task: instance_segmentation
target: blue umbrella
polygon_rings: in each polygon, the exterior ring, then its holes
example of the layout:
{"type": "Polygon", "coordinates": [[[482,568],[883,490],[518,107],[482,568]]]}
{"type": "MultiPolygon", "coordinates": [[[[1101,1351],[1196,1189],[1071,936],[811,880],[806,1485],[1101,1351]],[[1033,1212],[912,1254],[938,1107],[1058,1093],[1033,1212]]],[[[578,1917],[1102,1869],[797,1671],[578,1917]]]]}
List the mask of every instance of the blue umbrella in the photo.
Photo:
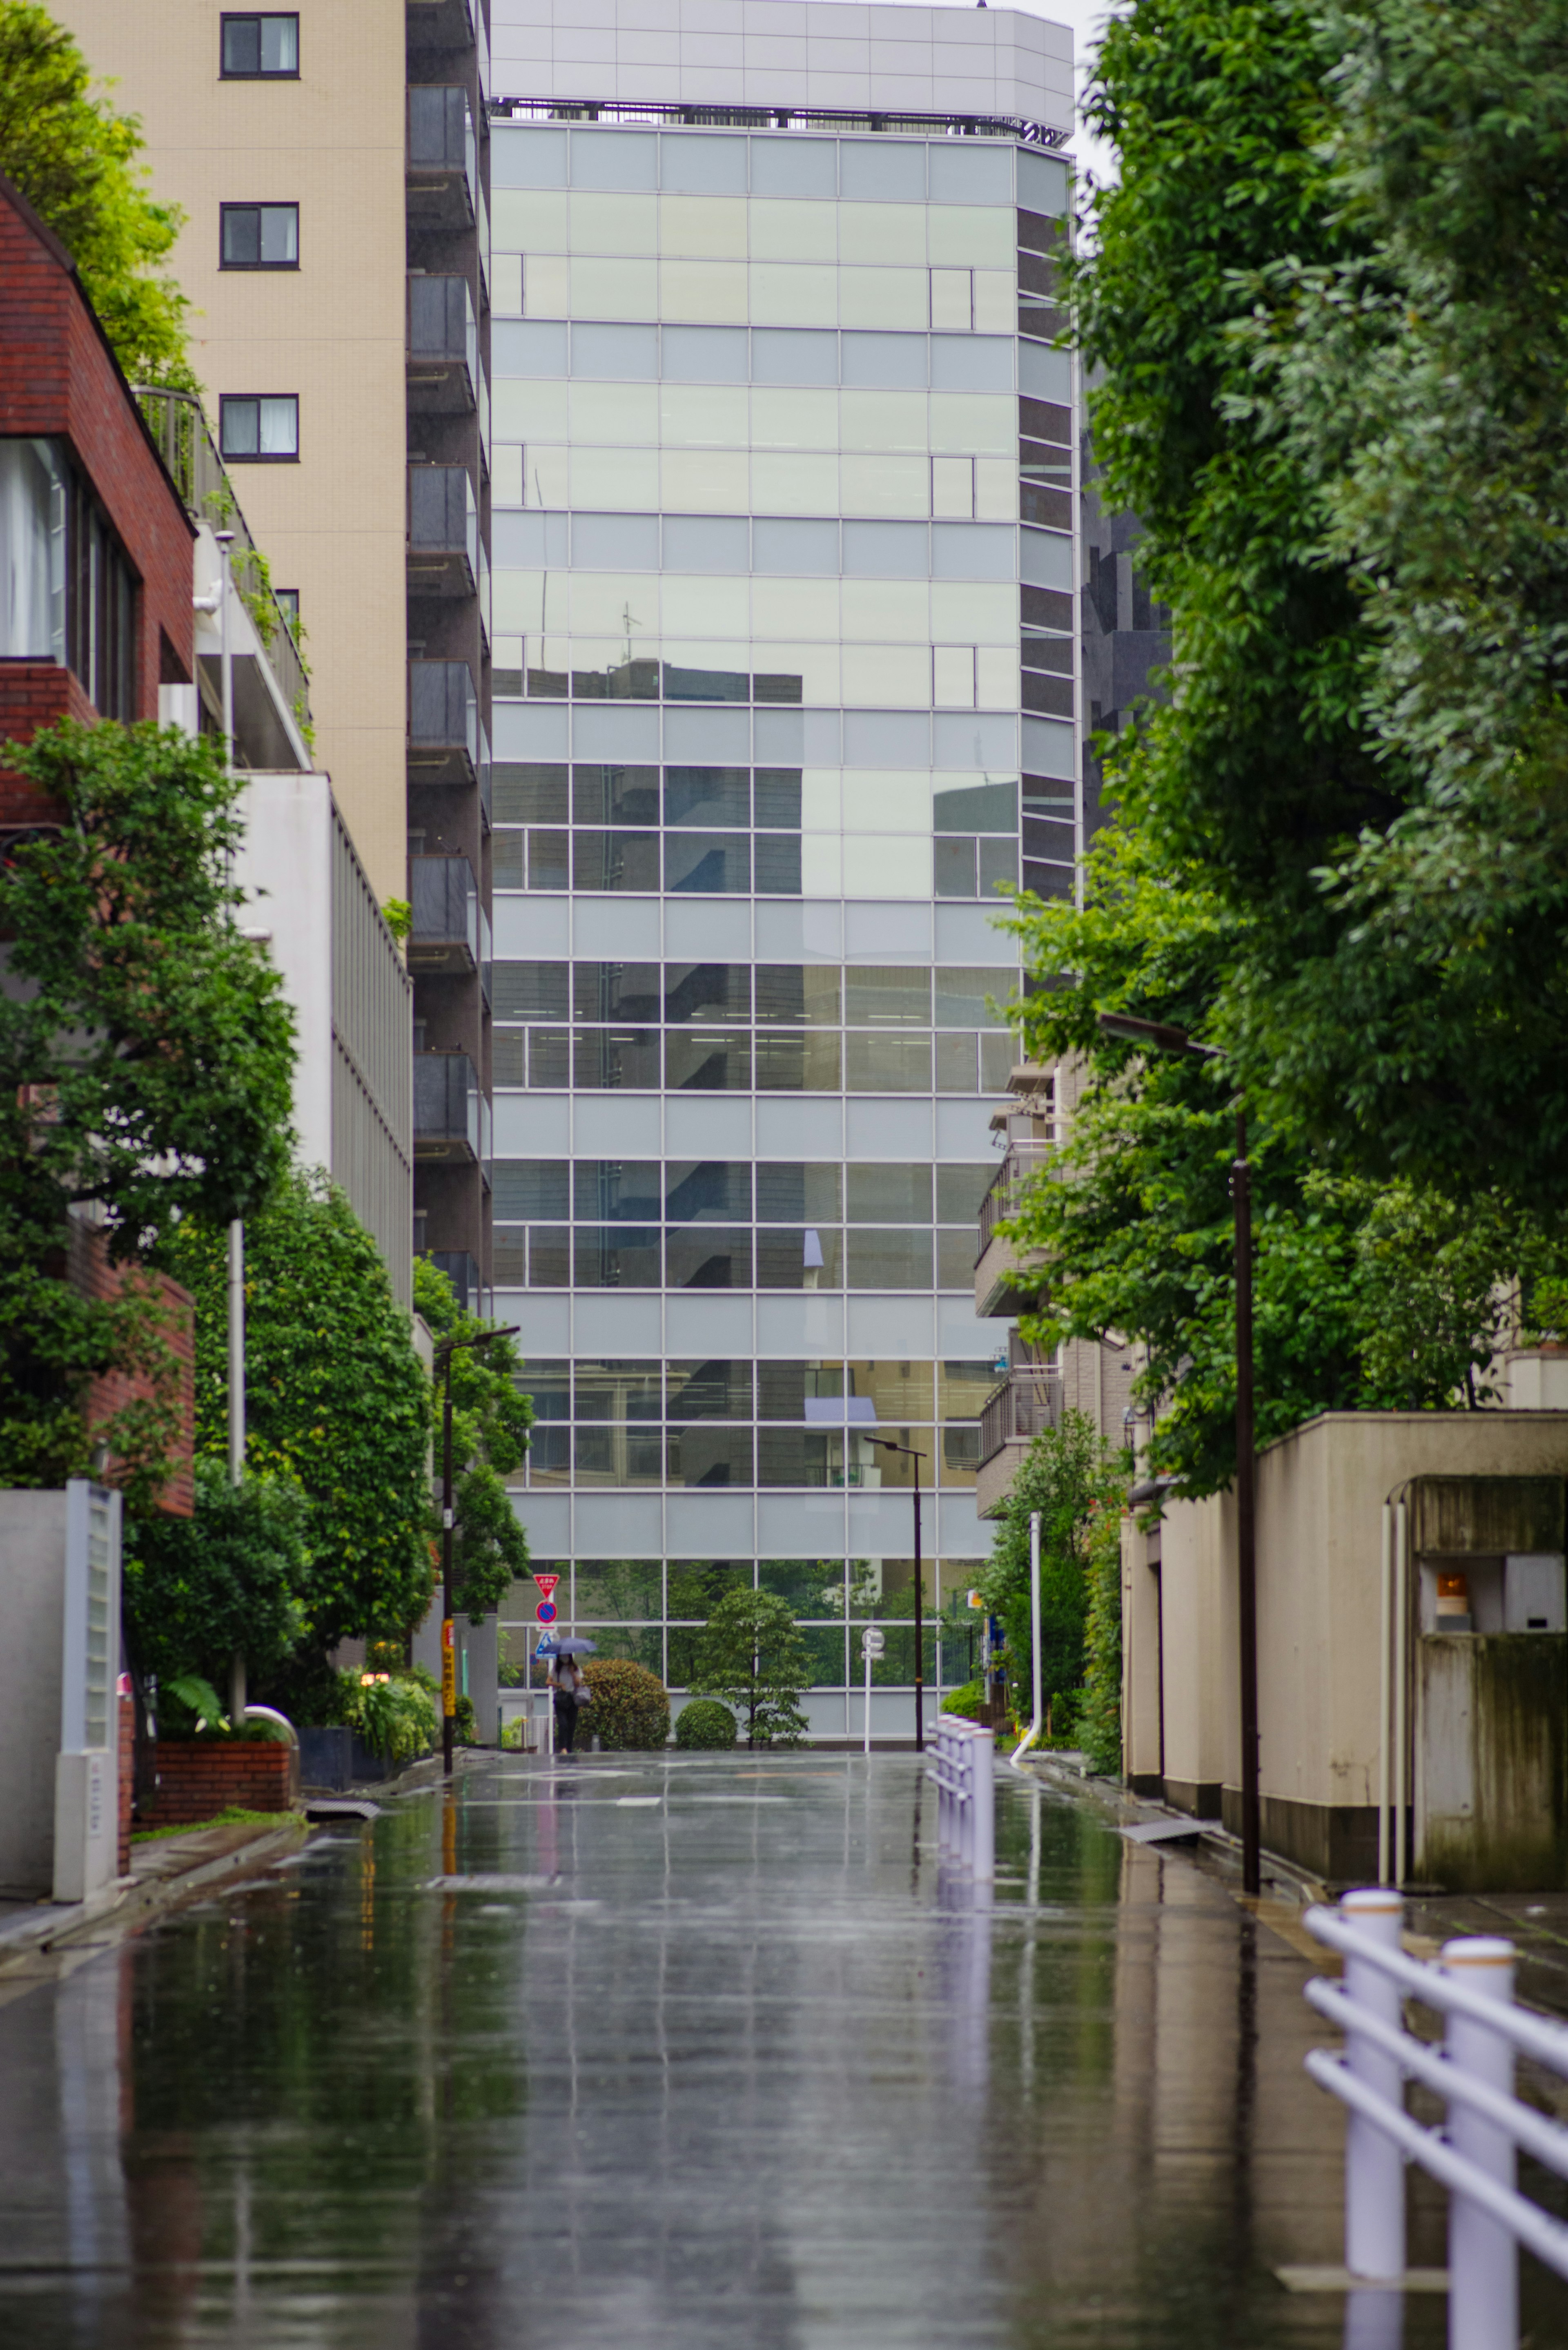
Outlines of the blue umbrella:
{"type": "Polygon", "coordinates": [[[555,1644],[556,1653],[565,1656],[597,1653],[597,1643],[586,1638],[569,1638],[557,1640],[555,1644]]]}

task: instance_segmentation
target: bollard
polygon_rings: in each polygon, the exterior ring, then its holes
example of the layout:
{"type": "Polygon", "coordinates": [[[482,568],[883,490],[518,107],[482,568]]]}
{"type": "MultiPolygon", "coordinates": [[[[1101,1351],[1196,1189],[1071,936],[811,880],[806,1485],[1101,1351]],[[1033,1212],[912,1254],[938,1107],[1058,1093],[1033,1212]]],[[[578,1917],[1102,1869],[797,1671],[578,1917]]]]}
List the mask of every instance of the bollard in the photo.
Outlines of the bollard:
{"type": "Polygon", "coordinates": [[[957,1857],[960,1867],[967,1872],[971,1865],[973,1827],[973,1808],[971,1797],[971,1760],[973,1731],[972,1725],[966,1723],[958,1746],[956,1761],[960,1792],[958,1795],[958,1842],[957,1857]]]}
{"type": "MultiPolygon", "coordinates": [[[[1514,2350],[1518,2341],[1519,2276],[1517,2243],[1509,2227],[1457,2190],[1450,2193],[1449,2225],[1450,2350],[1514,2350]]],[[[1445,2055],[1455,2066],[1504,2096],[1513,2095],[1513,2047],[1502,2033],[1454,2011],[1446,2020],[1445,2055]]],[[[1441,1967],[1474,1991],[1504,2005],[1513,2001],[1515,1954],[1513,1944],[1499,1938],[1466,1938],[1449,1941],[1441,1951],[1441,1967]]],[[[1505,2129],[1456,2100],[1449,2105],[1447,2135],[1452,2148],[1507,2189],[1515,2188],[1516,2158],[1513,2140],[1505,2129]]]]}
{"type": "Polygon", "coordinates": [[[971,1859],[971,1872],[976,1881],[989,1883],[994,1878],[994,1733],[990,1728],[977,1728],[970,1743],[971,1776],[970,1810],[972,1819],[971,1859]]]}
{"type": "MultiPolygon", "coordinates": [[[[1345,2171],[1346,2266],[1354,2275],[1381,2279],[1397,2278],[1404,2272],[1406,2257],[1404,2159],[1397,2145],[1367,2118],[1352,2109],[1348,2116],[1345,2171]]],[[[1346,1925],[1393,1951],[1400,1950],[1404,1904],[1396,1887],[1355,1889],[1343,1898],[1338,1909],[1346,1925]]],[[[1350,1999],[1377,2021],[1397,2031],[1401,2022],[1401,1995],[1394,1980],[1366,1960],[1346,1955],[1344,1985],[1350,1999]]],[[[1346,2054],[1349,2070],[1394,2106],[1403,2103],[1399,2064],[1347,2028],[1346,2054]]]]}

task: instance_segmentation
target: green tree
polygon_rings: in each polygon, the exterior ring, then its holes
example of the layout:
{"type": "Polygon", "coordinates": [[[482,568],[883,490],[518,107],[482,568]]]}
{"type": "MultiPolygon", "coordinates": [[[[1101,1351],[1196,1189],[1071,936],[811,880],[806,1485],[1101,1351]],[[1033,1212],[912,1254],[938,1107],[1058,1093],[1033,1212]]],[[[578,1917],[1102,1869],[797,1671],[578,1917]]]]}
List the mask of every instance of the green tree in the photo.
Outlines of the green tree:
{"type": "Polygon", "coordinates": [[[178,1427],[176,1369],[155,1290],[147,1275],[182,1216],[219,1223],[256,1211],[288,1164],[293,1021],[265,954],[239,933],[228,864],[240,837],[236,793],[213,744],[151,725],[85,727],[69,723],[4,749],[4,759],[61,809],[61,829],[13,845],[0,868],[0,923],[11,985],[0,994],[0,1484],[56,1486],[106,1457],[134,1508],[145,1508],[164,1482],[178,1427]],[[104,1226],[111,1256],[128,1278],[119,1296],[88,1297],[67,1277],[71,1211],[104,1226]],[[90,1428],[83,1416],[91,1380],[113,1371],[148,1376],[153,1395],[90,1428]]]}
{"type": "Polygon", "coordinates": [[[274,1676],[294,1653],[306,1626],[301,1596],[309,1586],[308,1503],[297,1484],[282,1474],[252,1474],[234,1487],[223,1464],[208,1456],[195,1463],[195,1509],[192,1517],[152,1516],[132,1526],[125,1570],[124,1596],[128,1644],[138,1671],[166,1684],[193,1672],[221,1687],[235,1650],[244,1653],[250,1676],[260,1683],[274,1676]]]}
{"type": "MultiPolygon", "coordinates": [[[[512,1337],[498,1336],[484,1347],[463,1346],[453,1349],[451,1372],[454,1509],[453,1572],[455,1607],[478,1624],[505,1598],[513,1580],[525,1573],[530,1556],[527,1538],[512,1505],[505,1481],[524,1458],[534,1415],[531,1400],[516,1384],[523,1359],[512,1337]]],[[[492,1326],[460,1307],[451,1280],[425,1258],[414,1264],[415,1307],[438,1341],[472,1338],[492,1326]]],[[[438,1414],[444,1387],[438,1353],[438,1414]]],[[[438,1423],[437,1448],[444,1442],[438,1423]]]]}
{"type": "Polygon", "coordinates": [[[808,1725],[799,1702],[810,1678],[810,1659],[787,1603],[771,1593],[742,1587],[728,1594],[714,1608],[697,1647],[697,1662],[689,1684],[693,1694],[717,1698],[735,1710],[745,1731],[748,1746],[801,1743],[808,1725]]]}
{"type": "MultiPolygon", "coordinates": [[[[374,1243],[344,1197],[323,1175],[295,1171],[245,1223],[246,1464],[253,1471],[286,1473],[306,1496],[310,1575],[298,1595],[306,1616],[298,1653],[275,1683],[286,1708],[328,1702],[332,1683],[327,1655],[342,1638],[418,1623],[426,1612],[431,1589],[433,1516],[430,1494],[431,1385],[374,1243]]],[[[171,1268],[195,1297],[198,1451],[222,1457],[227,1440],[226,1231],[194,1219],[180,1228],[168,1253],[171,1268]]]]}
{"type": "Polygon", "coordinates": [[[1094,1771],[1105,1775],[1121,1776],[1123,1765],[1122,1715],[1123,1656],[1122,1642],[1121,1525],[1120,1517],[1104,1510],[1094,1518],[1089,1532],[1086,1573],[1088,1601],[1085,1628],[1085,1665],[1083,1701],[1078,1722],[1078,1741],[1094,1771]]]}
{"type": "Polygon", "coordinates": [[[173,278],[159,270],[177,239],[183,217],[177,207],[157,204],[147,192],[147,173],[134,163],[143,144],[138,118],[118,114],[105,95],[94,95],[88,64],[71,36],[35,0],[0,0],[0,167],[70,252],[114,353],[129,380],[195,388],[186,358],[185,297],[173,278]]]}
{"type": "Polygon", "coordinates": [[[1069,1408],[1057,1427],[1045,1429],[1033,1440],[1009,1489],[988,1562],[977,1580],[988,1610],[1002,1621],[1020,1713],[1033,1709],[1031,1610],[1030,1517],[1041,1514],[1041,1711],[1063,1698],[1073,1701],[1084,1680],[1085,1628],[1091,1598],[1087,1567],[1092,1531],[1097,1516],[1117,1517],[1126,1483],[1125,1460],[1102,1440],[1090,1417],[1069,1408]]]}

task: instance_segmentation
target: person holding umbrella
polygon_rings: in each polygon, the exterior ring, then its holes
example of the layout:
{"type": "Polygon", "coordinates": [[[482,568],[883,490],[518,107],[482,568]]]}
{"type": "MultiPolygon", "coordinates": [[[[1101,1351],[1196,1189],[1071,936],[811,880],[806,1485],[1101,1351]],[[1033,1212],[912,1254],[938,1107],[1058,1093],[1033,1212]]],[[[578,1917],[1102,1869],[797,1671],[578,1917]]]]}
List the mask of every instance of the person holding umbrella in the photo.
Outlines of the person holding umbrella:
{"type": "Polygon", "coordinates": [[[592,1701],[592,1690],[577,1661],[578,1655],[595,1653],[596,1644],[588,1640],[566,1639],[558,1643],[550,1666],[548,1682],[554,1696],[556,1751],[573,1753],[579,1709],[592,1701]]]}

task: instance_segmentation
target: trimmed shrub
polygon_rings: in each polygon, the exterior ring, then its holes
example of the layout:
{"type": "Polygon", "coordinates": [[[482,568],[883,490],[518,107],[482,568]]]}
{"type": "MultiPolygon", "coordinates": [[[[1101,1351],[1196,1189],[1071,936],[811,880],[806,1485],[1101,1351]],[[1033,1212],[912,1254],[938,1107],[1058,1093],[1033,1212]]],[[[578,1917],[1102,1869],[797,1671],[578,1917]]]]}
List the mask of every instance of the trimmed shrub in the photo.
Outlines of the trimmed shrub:
{"type": "Polygon", "coordinates": [[[941,1711],[971,1721],[979,1721],[986,1711],[986,1700],[982,1679],[978,1679],[950,1690],[943,1698],[941,1711]]]}
{"type": "Polygon", "coordinates": [[[700,1698],[688,1702],[675,1721],[675,1743],[679,1749],[732,1750],[736,1742],[736,1722],[732,1709],[716,1700],[700,1698]]]}
{"type": "Polygon", "coordinates": [[[597,1734],[604,1750],[644,1750],[662,1748],[667,1742],[670,1727],[670,1704],[666,1687],[651,1670],[628,1660],[606,1658],[585,1659],[582,1666],[593,1693],[593,1702],[579,1715],[579,1733],[597,1734]]]}

